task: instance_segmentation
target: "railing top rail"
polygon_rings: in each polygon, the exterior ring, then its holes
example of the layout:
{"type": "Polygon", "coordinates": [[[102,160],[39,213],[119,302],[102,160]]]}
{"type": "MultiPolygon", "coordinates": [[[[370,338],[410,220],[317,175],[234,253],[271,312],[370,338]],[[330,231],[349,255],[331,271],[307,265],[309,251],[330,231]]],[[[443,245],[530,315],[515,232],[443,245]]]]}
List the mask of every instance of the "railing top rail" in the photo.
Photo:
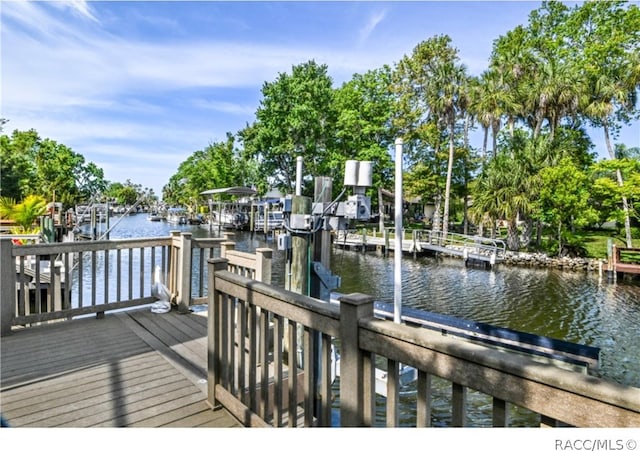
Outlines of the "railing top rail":
{"type": "MultiPolygon", "coordinates": [[[[229,294],[258,307],[264,308],[269,311],[295,321],[304,326],[310,327],[318,331],[339,338],[339,320],[340,316],[339,307],[331,303],[293,292],[268,284],[261,282],[224,270],[215,272],[216,289],[229,294]]],[[[217,260],[227,260],[225,259],[209,259],[209,263],[213,263],[217,260]]]]}
{"type": "Polygon", "coordinates": [[[228,241],[230,240],[226,237],[218,237],[214,238],[192,238],[192,247],[197,248],[210,248],[219,247],[221,243],[228,241]]]}
{"type": "Polygon", "coordinates": [[[47,255],[70,252],[79,252],[122,249],[159,246],[166,246],[171,244],[171,239],[168,237],[155,237],[151,238],[135,238],[111,240],[80,241],[56,243],[40,243],[21,246],[14,246],[12,252],[14,256],[41,255],[47,255]]]}
{"type": "MultiPolygon", "coordinates": [[[[640,388],[625,386],[607,380],[541,363],[515,353],[507,353],[488,347],[452,338],[427,329],[416,328],[375,318],[364,318],[359,321],[359,326],[363,329],[374,333],[378,338],[385,337],[389,339],[360,340],[363,349],[407,364],[414,367],[454,381],[507,401],[515,401],[506,398],[504,387],[479,379],[477,385],[463,372],[452,371],[452,368],[433,364],[438,358],[425,358],[425,354],[417,351],[410,352],[392,343],[401,343],[453,357],[461,362],[467,362],[503,374],[538,383],[551,388],[559,393],[567,393],[633,412],[640,413],[640,388]]],[[[485,370],[479,370],[487,377],[485,370]]],[[[566,406],[571,409],[576,406],[566,406]]]]}

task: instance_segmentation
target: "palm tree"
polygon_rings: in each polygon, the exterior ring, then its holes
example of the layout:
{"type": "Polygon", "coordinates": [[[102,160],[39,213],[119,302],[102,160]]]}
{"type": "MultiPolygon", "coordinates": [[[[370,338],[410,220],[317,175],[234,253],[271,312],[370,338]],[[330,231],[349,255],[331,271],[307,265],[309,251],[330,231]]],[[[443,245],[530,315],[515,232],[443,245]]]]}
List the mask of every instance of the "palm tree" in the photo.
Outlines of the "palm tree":
{"type": "MultiPolygon", "coordinates": [[[[615,79],[603,74],[596,79],[592,87],[590,96],[583,98],[585,102],[584,111],[594,124],[602,126],[605,139],[605,145],[611,160],[616,159],[616,154],[611,141],[610,130],[615,124],[614,114],[623,115],[627,112],[633,111],[637,98],[637,91],[636,86],[640,77],[640,66],[631,64],[629,68],[629,78],[615,79]]],[[[632,247],[632,241],[628,199],[622,195],[622,206],[625,218],[626,247],[632,247]]],[[[618,186],[623,187],[624,182],[621,171],[617,169],[616,174],[618,186]]]]}
{"type": "Polygon", "coordinates": [[[502,118],[507,112],[516,110],[515,96],[505,83],[501,74],[496,69],[490,69],[482,73],[476,84],[473,85],[472,92],[472,99],[470,107],[484,130],[484,134],[482,154],[484,159],[487,152],[488,131],[491,130],[492,136],[492,155],[495,156],[497,149],[497,137],[501,127],[502,122],[502,118]]]}
{"type": "Polygon", "coordinates": [[[20,203],[16,203],[15,200],[8,198],[0,198],[0,217],[13,221],[17,225],[12,230],[13,233],[20,234],[35,234],[39,232],[39,227],[34,225],[38,217],[43,216],[46,212],[46,200],[40,196],[34,195],[29,195],[20,203]]]}
{"type": "Polygon", "coordinates": [[[463,116],[463,112],[466,108],[468,103],[466,70],[464,66],[455,64],[455,59],[435,66],[427,97],[433,114],[448,132],[448,138],[449,148],[443,212],[442,235],[444,240],[447,234],[448,229],[452,174],[455,155],[456,123],[459,118],[463,116]]]}

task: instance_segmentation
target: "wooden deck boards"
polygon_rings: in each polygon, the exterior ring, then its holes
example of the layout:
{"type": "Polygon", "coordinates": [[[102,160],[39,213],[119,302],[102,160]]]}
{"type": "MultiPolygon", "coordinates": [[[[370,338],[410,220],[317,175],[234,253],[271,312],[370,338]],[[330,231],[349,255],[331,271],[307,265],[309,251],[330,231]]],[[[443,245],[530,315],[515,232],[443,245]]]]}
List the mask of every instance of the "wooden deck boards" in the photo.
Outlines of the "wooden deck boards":
{"type": "Polygon", "coordinates": [[[225,410],[212,411],[206,403],[206,318],[195,314],[181,315],[173,311],[167,314],[152,314],[148,307],[123,313],[107,314],[104,319],[86,318],[18,330],[0,340],[0,410],[13,427],[240,427],[240,423],[225,410]]]}

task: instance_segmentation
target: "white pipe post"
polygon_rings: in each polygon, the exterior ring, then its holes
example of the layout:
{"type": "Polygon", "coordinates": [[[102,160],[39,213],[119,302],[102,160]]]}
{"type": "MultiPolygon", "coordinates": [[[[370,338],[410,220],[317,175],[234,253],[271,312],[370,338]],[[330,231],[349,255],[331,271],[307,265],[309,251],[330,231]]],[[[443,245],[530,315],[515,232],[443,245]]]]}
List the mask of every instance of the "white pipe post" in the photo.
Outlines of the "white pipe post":
{"type": "Polygon", "coordinates": [[[302,194],[302,174],[303,158],[302,156],[298,156],[296,160],[296,186],[295,190],[296,196],[301,196],[302,194]]]}
{"type": "Polygon", "coordinates": [[[395,238],[394,261],[394,323],[401,323],[402,287],[401,273],[402,247],[403,204],[402,187],[402,171],[403,149],[403,142],[402,138],[397,138],[395,142],[395,212],[395,238]]]}

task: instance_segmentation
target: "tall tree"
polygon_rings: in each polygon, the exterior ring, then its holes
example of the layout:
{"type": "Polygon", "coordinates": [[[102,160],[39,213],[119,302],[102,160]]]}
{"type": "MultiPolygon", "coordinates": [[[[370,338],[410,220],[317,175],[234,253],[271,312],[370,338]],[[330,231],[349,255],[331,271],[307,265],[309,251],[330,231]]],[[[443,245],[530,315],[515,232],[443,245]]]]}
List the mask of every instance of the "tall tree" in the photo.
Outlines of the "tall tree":
{"type": "MultiPolygon", "coordinates": [[[[331,171],[326,157],[334,145],[335,113],[333,106],[333,94],[332,81],[327,72],[327,66],[318,64],[312,60],[293,67],[291,73],[280,73],[275,81],[264,83],[262,89],[263,97],[256,113],[256,121],[239,132],[246,156],[258,160],[264,176],[268,177],[274,186],[292,193],[295,183],[295,170],[297,156],[303,157],[306,171],[314,176],[329,175],[331,171]]],[[[307,190],[313,189],[310,185],[307,190]]]]}
{"type": "MultiPolygon", "coordinates": [[[[351,159],[374,162],[373,171],[373,186],[379,190],[393,186],[393,165],[389,150],[396,136],[391,121],[395,108],[394,97],[391,92],[391,70],[388,65],[378,69],[369,71],[364,74],[357,74],[335,91],[334,103],[337,114],[336,127],[336,145],[328,163],[334,173],[342,175],[345,161],[351,159]]],[[[382,201],[378,195],[378,205],[380,228],[384,227],[382,206],[382,201]]],[[[342,183],[340,179],[333,183],[334,189],[339,188],[342,183]]]]}
{"type": "MultiPolygon", "coordinates": [[[[572,58],[584,73],[586,86],[585,94],[582,98],[581,109],[583,113],[593,126],[602,127],[607,153],[612,160],[616,158],[612,137],[616,138],[621,125],[638,119],[640,112],[636,106],[640,81],[640,9],[635,5],[620,1],[586,2],[575,9],[567,25],[570,31],[572,58]]],[[[627,247],[632,247],[632,242],[628,199],[623,195],[622,202],[627,247]]],[[[618,186],[623,187],[624,179],[621,172],[616,172],[618,186]]]]}
{"type": "Polygon", "coordinates": [[[416,46],[410,56],[405,56],[397,65],[394,77],[394,90],[398,97],[399,113],[395,120],[395,124],[405,135],[407,142],[411,143],[409,157],[416,161],[430,157],[426,154],[431,148],[437,158],[444,140],[448,148],[444,173],[444,194],[440,191],[435,193],[436,210],[440,210],[440,198],[444,199],[444,205],[441,226],[436,215],[433,226],[434,230],[442,230],[443,236],[447,234],[452,175],[454,165],[456,141],[456,125],[462,118],[468,102],[467,90],[467,78],[464,66],[459,63],[458,52],[451,44],[451,37],[444,35],[439,35],[422,42],[416,46]]]}

